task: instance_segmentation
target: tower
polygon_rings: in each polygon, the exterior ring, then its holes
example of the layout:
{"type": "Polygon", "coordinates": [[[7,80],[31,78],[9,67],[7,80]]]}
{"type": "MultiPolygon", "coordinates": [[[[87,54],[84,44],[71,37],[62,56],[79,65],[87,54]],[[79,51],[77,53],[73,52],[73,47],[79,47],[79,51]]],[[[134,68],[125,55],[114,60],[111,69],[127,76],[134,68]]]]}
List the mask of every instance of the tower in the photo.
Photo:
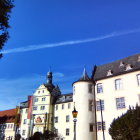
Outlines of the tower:
{"type": "Polygon", "coordinates": [[[50,70],[47,74],[47,84],[52,84],[52,76],[53,78],[52,73],[50,70]]]}
{"type": "Polygon", "coordinates": [[[95,140],[96,138],[96,128],[95,121],[96,123],[95,114],[95,107],[94,86],[93,81],[89,78],[86,72],[86,69],[84,69],[83,73],[80,79],[77,81],[73,83],[73,102],[75,102],[75,106],[77,111],[78,111],[77,122],[76,135],[76,139],[79,140],[83,139],[84,140],[88,139],[89,140],[95,140]]]}

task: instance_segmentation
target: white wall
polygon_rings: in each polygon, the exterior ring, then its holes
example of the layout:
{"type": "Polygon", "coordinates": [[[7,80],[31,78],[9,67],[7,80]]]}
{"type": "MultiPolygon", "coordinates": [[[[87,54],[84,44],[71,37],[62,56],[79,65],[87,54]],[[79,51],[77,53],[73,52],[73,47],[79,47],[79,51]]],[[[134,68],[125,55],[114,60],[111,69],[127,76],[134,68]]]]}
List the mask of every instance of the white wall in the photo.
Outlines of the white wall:
{"type": "MultiPolygon", "coordinates": [[[[73,84],[74,91],[73,96],[73,100],[75,103],[76,110],[78,111],[77,122],[77,128],[76,130],[77,134],[76,139],[79,140],[92,140],[96,138],[95,120],[95,116],[94,101],[94,91],[91,92],[93,93],[89,93],[88,85],[90,84],[94,85],[93,84],[92,82],[81,81],[79,81],[73,84]],[[92,100],[93,102],[93,111],[89,111],[89,100],[92,100]],[[94,124],[94,132],[90,132],[89,127],[90,124],[94,124]]],[[[93,88],[94,90],[94,87],[93,88]]]]}
{"type": "MultiPolygon", "coordinates": [[[[121,75],[110,78],[105,79],[97,81],[96,86],[98,83],[102,83],[103,85],[103,93],[97,93],[97,90],[95,90],[96,94],[96,100],[102,99],[103,101],[104,99],[104,108],[105,108],[103,112],[103,117],[106,124],[105,137],[107,140],[111,140],[111,138],[108,132],[110,125],[114,118],[116,118],[127,111],[128,108],[129,110],[129,105],[135,107],[137,102],[140,106],[140,102],[138,96],[139,94],[140,96],[140,86],[138,86],[136,74],[140,74],[140,71],[136,71],[138,72],[133,72],[126,74],[121,75]],[[121,109],[117,109],[116,106],[116,98],[120,98],[118,97],[123,97],[125,98],[125,102],[126,108],[121,109]],[[115,82],[113,82],[117,79],[122,79],[123,88],[120,90],[115,90],[115,82]]],[[[97,111],[97,122],[101,122],[101,116],[100,111],[97,111]]],[[[98,140],[103,140],[102,133],[102,131],[98,131],[98,140]]],[[[97,89],[97,86],[94,88],[97,89]]]]}
{"type": "Polygon", "coordinates": [[[58,133],[62,139],[63,137],[64,139],[65,140],[73,140],[74,133],[73,132],[73,118],[72,114],[73,108],[73,102],[67,102],[68,103],[56,104],[55,107],[55,117],[58,117],[58,123],[54,123],[55,128],[58,129],[58,133]],[[70,121],[68,122],[66,122],[66,116],[69,115],[70,117],[70,121]],[[68,136],[66,135],[66,131],[67,127],[70,131],[70,132],[68,136]],[[68,110],[68,104],[70,103],[70,107],[68,110]],[[62,104],[64,104],[64,109],[62,109],[62,104]],[[58,110],[56,110],[56,106],[58,106],[58,110]]]}

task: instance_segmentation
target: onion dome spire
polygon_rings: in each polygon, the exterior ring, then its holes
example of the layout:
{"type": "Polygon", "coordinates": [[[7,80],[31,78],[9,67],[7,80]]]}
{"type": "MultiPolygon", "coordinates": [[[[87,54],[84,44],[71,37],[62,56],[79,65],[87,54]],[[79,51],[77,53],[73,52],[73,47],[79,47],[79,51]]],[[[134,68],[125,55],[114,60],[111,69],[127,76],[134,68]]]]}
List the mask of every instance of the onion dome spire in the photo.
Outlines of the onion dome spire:
{"type": "Polygon", "coordinates": [[[49,69],[49,72],[47,74],[47,84],[52,84],[52,76],[53,78],[52,73],[49,69]]]}

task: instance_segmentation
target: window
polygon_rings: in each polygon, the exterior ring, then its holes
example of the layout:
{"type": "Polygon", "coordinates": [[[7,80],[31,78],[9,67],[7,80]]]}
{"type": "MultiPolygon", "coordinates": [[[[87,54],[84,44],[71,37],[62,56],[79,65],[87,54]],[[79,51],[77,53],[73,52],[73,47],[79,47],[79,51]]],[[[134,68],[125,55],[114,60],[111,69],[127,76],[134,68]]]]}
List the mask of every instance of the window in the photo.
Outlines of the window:
{"type": "Polygon", "coordinates": [[[40,91],[37,92],[40,93],[40,91]]]}
{"type": "Polygon", "coordinates": [[[26,118],[25,120],[24,118],[23,124],[26,124],[27,122],[26,118]]]}
{"type": "Polygon", "coordinates": [[[116,98],[116,105],[117,109],[120,109],[125,108],[125,102],[124,97],[120,97],[122,98],[116,98]]]}
{"type": "Polygon", "coordinates": [[[71,103],[68,103],[68,109],[70,109],[71,105],[71,103]]]}
{"type": "Polygon", "coordinates": [[[56,110],[58,110],[58,105],[56,105],[56,110]]]}
{"type": "Polygon", "coordinates": [[[140,74],[137,75],[138,86],[140,86],[140,74]]]}
{"type": "Polygon", "coordinates": [[[100,84],[97,84],[97,93],[102,93],[103,92],[103,88],[102,83],[98,83],[100,84]]]}
{"type": "Polygon", "coordinates": [[[93,100],[89,100],[89,111],[93,111],[93,100]]]}
{"type": "Polygon", "coordinates": [[[73,86],[73,94],[75,94],[75,86],[73,86]]]}
{"type": "MultiPolygon", "coordinates": [[[[98,132],[100,130],[102,130],[102,122],[97,122],[97,128],[98,132]]],[[[105,122],[103,122],[103,130],[105,130],[105,122]]]]}
{"type": "Polygon", "coordinates": [[[35,97],[34,102],[38,102],[38,98],[36,98],[35,97]]]}
{"type": "Polygon", "coordinates": [[[7,128],[9,129],[10,128],[10,124],[7,124],[7,128]]]}
{"type": "Polygon", "coordinates": [[[109,76],[113,75],[113,71],[112,70],[108,70],[107,72],[107,76],[109,76]]]}
{"type": "Polygon", "coordinates": [[[55,133],[58,134],[58,129],[55,129],[55,133]]]}
{"type": "Polygon", "coordinates": [[[37,110],[37,106],[35,106],[34,105],[33,110],[37,110]]]}
{"type": "Polygon", "coordinates": [[[122,89],[122,80],[120,79],[116,79],[115,82],[115,90],[118,90],[122,89]]]}
{"type": "Polygon", "coordinates": [[[67,127],[66,132],[66,136],[70,135],[69,134],[69,129],[67,127]]]}
{"type": "Polygon", "coordinates": [[[13,124],[12,123],[10,128],[12,129],[13,128],[13,124]]]}
{"type": "Polygon", "coordinates": [[[23,130],[22,133],[22,135],[25,135],[25,130],[23,130]]]}
{"type": "Polygon", "coordinates": [[[131,70],[133,66],[131,64],[127,64],[126,67],[126,71],[129,70],[131,70]]]}
{"type": "Polygon", "coordinates": [[[44,90],[42,90],[42,93],[44,93],[44,90]]]}
{"type": "Polygon", "coordinates": [[[28,113],[28,109],[26,109],[26,113],[28,113]]]}
{"type": "Polygon", "coordinates": [[[101,109],[104,110],[104,100],[99,100],[101,101],[96,101],[96,107],[97,111],[100,111],[101,109]]]}
{"type": "Polygon", "coordinates": [[[66,122],[69,122],[70,120],[70,118],[68,114],[66,117],[66,122]]]}
{"type": "Polygon", "coordinates": [[[45,101],[45,98],[42,98],[42,101],[45,101]]]}
{"type": "Polygon", "coordinates": [[[138,96],[139,102],[140,105],[140,93],[138,96]]]}
{"type": "Polygon", "coordinates": [[[58,117],[55,117],[55,123],[58,123],[58,117]]]}
{"type": "Polygon", "coordinates": [[[91,93],[92,93],[92,84],[89,84],[88,87],[88,92],[91,93]]]}
{"type": "Polygon", "coordinates": [[[64,104],[62,104],[62,109],[64,109],[64,104]]]}
{"type": "Polygon", "coordinates": [[[89,124],[89,131],[92,132],[93,132],[93,129],[94,125],[93,124],[89,124]]]}
{"type": "Polygon", "coordinates": [[[45,106],[41,106],[40,110],[41,108],[41,110],[45,110],[45,106]]]}

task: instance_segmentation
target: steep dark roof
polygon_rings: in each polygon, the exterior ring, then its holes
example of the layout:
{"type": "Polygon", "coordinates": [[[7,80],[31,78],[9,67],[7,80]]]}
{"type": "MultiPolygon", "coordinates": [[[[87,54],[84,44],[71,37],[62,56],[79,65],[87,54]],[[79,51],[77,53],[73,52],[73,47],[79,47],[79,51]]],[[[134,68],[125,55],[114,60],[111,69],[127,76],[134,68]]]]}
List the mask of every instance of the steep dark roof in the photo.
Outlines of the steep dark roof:
{"type": "Polygon", "coordinates": [[[90,80],[90,79],[87,74],[85,67],[82,75],[80,79],[78,80],[81,81],[85,81],[90,80]]]}
{"type": "Polygon", "coordinates": [[[77,82],[82,82],[80,81],[86,82],[84,81],[88,82],[93,80],[91,79],[90,79],[87,73],[85,67],[82,75],[80,79],[72,83],[72,85],[77,82]]]}
{"type": "Polygon", "coordinates": [[[65,103],[68,102],[72,102],[73,100],[73,93],[68,93],[70,94],[63,94],[57,98],[56,103],[57,104],[65,103]]]}
{"type": "Polygon", "coordinates": [[[123,74],[128,73],[134,71],[140,70],[140,54],[135,54],[137,55],[130,56],[126,58],[115,61],[111,63],[105,64],[100,66],[94,67],[94,71],[93,69],[94,72],[92,74],[92,79],[96,81],[97,80],[103,79],[105,78],[112,77],[114,76],[123,74]],[[126,70],[126,67],[130,67],[130,69],[126,70]]]}

